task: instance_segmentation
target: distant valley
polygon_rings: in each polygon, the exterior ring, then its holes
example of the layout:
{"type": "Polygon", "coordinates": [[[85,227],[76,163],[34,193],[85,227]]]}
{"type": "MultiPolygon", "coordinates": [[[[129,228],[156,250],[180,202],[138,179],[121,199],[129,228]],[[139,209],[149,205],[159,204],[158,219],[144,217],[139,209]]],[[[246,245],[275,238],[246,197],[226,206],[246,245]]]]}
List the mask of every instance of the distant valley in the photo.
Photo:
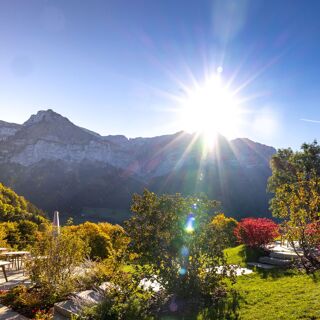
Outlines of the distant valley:
{"type": "Polygon", "coordinates": [[[75,125],[69,120],[51,110],[39,112],[21,125],[0,121],[0,182],[10,187],[39,207],[51,214],[53,210],[59,210],[65,218],[72,216],[78,222],[85,220],[119,222],[128,217],[132,194],[147,188],[158,193],[172,193],[179,192],[185,194],[205,193],[209,198],[220,200],[222,204],[222,210],[228,214],[238,218],[245,216],[269,216],[266,188],[267,180],[270,175],[269,160],[276,151],[274,148],[257,143],[247,139],[237,139],[230,141],[221,136],[217,137],[216,145],[212,152],[204,155],[201,137],[183,132],[150,138],[140,138],[128,139],[123,135],[103,136],[75,125]]]}

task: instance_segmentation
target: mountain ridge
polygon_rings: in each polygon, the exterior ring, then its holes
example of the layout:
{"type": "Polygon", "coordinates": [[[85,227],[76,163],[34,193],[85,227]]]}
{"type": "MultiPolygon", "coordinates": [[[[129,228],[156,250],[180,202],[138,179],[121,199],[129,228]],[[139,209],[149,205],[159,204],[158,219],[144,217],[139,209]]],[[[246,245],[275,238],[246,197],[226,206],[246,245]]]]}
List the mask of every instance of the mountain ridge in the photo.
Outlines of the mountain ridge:
{"type": "Polygon", "coordinates": [[[85,207],[107,208],[112,210],[128,210],[131,197],[134,192],[140,192],[146,187],[156,192],[181,192],[185,194],[204,192],[210,197],[222,201],[224,209],[232,213],[238,205],[240,211],[251,215],[257,207],[252,200],[236,201],[234,205],[230,203],[235,195],[230,195],[227,189],[240,194],[244,190],[256,189],[254,177],[257,179],[259,187],[257,192],[261,201],[260,215],[268,215],[268,198],[265,192],[266,181],[270,173],[269,160],[275,152],[274,148],[243,138],[239,138],[229,141],[221,135],[217,138],[215,149],[204,158],[201,137],[181,131],[173,134],[144,138],[128,138],[122,135],[112,135],[104,136],[73,124],[70,120],[50,109],[33,114],[23,125],[0,122],[0,180],[29,198],[32,202],[46,210],[60,209],[77,217],[85,207]],[[113,188],[109,185],[108,181],[113,183],[113,188]]]}

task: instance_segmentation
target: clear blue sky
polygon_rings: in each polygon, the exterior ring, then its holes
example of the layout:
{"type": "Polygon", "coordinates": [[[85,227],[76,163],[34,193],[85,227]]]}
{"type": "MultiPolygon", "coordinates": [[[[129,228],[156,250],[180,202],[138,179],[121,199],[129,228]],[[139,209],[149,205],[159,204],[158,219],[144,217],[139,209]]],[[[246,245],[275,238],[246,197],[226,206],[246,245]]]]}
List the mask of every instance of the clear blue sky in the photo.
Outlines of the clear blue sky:
{"type": "Polygon", "coordinates": [[[241,135],[277,147],[297,147],[303,142],[319,138],[320,123],[304,121],[300,119],[320,120],[319,98],[320,94],[320,1],[273,0],[259,1],[156,0],[66,0],[0,0],[0,120],[21,123],[38,110],[51,108],[67,117],[77,124],[103,134],[124,134],[129,137],[158,135],[182,130],[175,123],[176,114],[170,112],[173,102],[170,96],[181,93],[181,84],[191,85],[193,76],[200,84],[207,73],[215,72],[218,66],[223,66],[222,76],[225,82],[231,81],[234,89],[247,83],[240,93],[241,97],[250,98],[247,103],[251,113],[241,135]]]}

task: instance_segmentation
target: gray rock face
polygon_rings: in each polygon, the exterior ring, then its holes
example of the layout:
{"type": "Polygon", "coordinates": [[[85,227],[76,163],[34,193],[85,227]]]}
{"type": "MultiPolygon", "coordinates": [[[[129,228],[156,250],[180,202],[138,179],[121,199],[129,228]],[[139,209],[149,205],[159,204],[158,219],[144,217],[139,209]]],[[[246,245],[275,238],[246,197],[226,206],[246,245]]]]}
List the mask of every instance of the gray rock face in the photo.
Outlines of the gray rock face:
{"type": "MultiPolygon", "coordinates": [[[[10,139],[2,143],[0,154],[6,161],[24,166],[30,166],[44,160],[59,160],[70,162],[80,163],[84,161],[105,163],[140,175],[159,176],[169,173],[172,169],[176,169],[195,160],[199,154],[198,150],[192,148],[186,158],[181,157],[193,139],[192,135],[182,132],[176,134],[150,138],[142,138],[128,139],[123,136],[109,136],[103,137],[91,131],[76,126],[67,119],[51,110],[39,111],[36,115],[32,115],[22,126],[3,123],[0,127],[0,134],[10,139]]],[[[246,165],[259,165],[264,156],[267,161],[274,152],[274,149],[251,141],[247,139],[237,139],[229,143],[235,153],[231,155],[224,154],[229,158],[224,159],[235,165],[240,162],[246,165]]],[[[215,161],[215,155],[211,155],[207,160],[215,161]]]]}
{"type": "Polygon", "coordinates": [[[0,121],[0,140],[4,140],[8,137],[13,135],[20,129],[20,125],[16,124],[9,123],[2,121],[0,121]]]}
{"type": "MultiPolygon", "coordinates": [[[[69,210],[73,210],[75,200],[83,206],[101,201],[100,207],[107,207],[115,199],[129,199],[133,193],[147,187],[159,192],[175,192],[192,193],[196,191],[204,191],[211,197],[224,201],[233,197],[233,192],[250,187],[264,193],[260,195],[266,205],[265,184],[270,171],[268,163],[275,149],[246,139],[236,139],[228,142],[224,137],[218,137],[215,151],[203,157],[201,138],[184,132],[156,137],[129,139],[121,135],[100,136],[99,134],[77,126],[67,119],[51,110],[38,112],[22,125],[0,122],[0,180],[12,187],[41,207],[51,209],[46,200],[48,196],[44,191],[53,193],[54,197],[50,194],[50,203],[65,203],[69,210]],[[95,197],[102,189],[106,192],[98,197],[84,201],[90,188],[95,188],[95,197]],[[53,186],[60,186],[67,195],[62,197],[57,190],[52,191],[53,186]],[[189,189],[190,184],[198,186],[200,180],[203,185],[201,190],[189,189]],[[222,178],[225,186],[217,188],[222,178]],[[109,188],[109,182],[113,180],[113,187],[109,188]]],[[[129,200],[118,200],[124,203],[129,200]]]]}

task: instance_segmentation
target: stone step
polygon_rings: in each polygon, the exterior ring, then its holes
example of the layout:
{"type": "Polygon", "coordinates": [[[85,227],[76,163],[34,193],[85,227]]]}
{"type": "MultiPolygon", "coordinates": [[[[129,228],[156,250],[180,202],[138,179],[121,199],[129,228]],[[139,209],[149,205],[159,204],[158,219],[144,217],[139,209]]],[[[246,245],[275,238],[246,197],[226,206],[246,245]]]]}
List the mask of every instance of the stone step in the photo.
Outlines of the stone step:
{"type": "Polygon", "coordinates": [[[78,314],[80,310],[79,306],[75,304],[72,300],[68,300],[60,302],[54,304],[54,314],[56,315],[60,315],[68,319],[69,319],[73,316],[78,314]]]}
{"type": "Polygon", "coordinates": [[[293,260],[298,258],[298,255],[296,253],[292,252],[280,252],[274,251],[276,252],[271,252],[269,256],[273,258],[275,258],[285,260],[293,260]]]}
{"type": "Polygon", "coordinates": [[[71,318],[66,317],[55,311],[54,310],[53,319],[54,320],[68,320],[71,318]]]}
{"type": "Polygon", "coordinates": [[[92,290],[84,290],[86,291],[79,292],[74,294],[74,298],[82,300],[85,303],[89,304],[94,303],[98,303],[102,301],[103,299],[103,294],[99,293],[98,291],[92,290]]]}
{"type": "Polygon", "coordinates": [[[265,269],[267,270],[275,268],[275,266],[273,265],[263,263],[253,262],[248,262],[247,265],[249,266],[256,267],[261,269],[265,269]]]}
{"type": "Polygon", "coordinates": [[[68,300],[60,302],[54,304],[54,313],[57,317],[60,315],[67,318],[68,319],[70,319],[72,315],[76,315],[80,313],[81,306],[99,303],[103,298],[103,294],[99,293],[98,291],[92,290],[87,290],[73,294],[73,299],[68,300]]]}
{"type": "Polygon", "coordinates": [[[282,259],[275,258],[267,256],[263,257],[260,257],[259,260],[260,263],[263,263],[276,266],[289,266],[292,262],[292,260],[282,259]]]}

